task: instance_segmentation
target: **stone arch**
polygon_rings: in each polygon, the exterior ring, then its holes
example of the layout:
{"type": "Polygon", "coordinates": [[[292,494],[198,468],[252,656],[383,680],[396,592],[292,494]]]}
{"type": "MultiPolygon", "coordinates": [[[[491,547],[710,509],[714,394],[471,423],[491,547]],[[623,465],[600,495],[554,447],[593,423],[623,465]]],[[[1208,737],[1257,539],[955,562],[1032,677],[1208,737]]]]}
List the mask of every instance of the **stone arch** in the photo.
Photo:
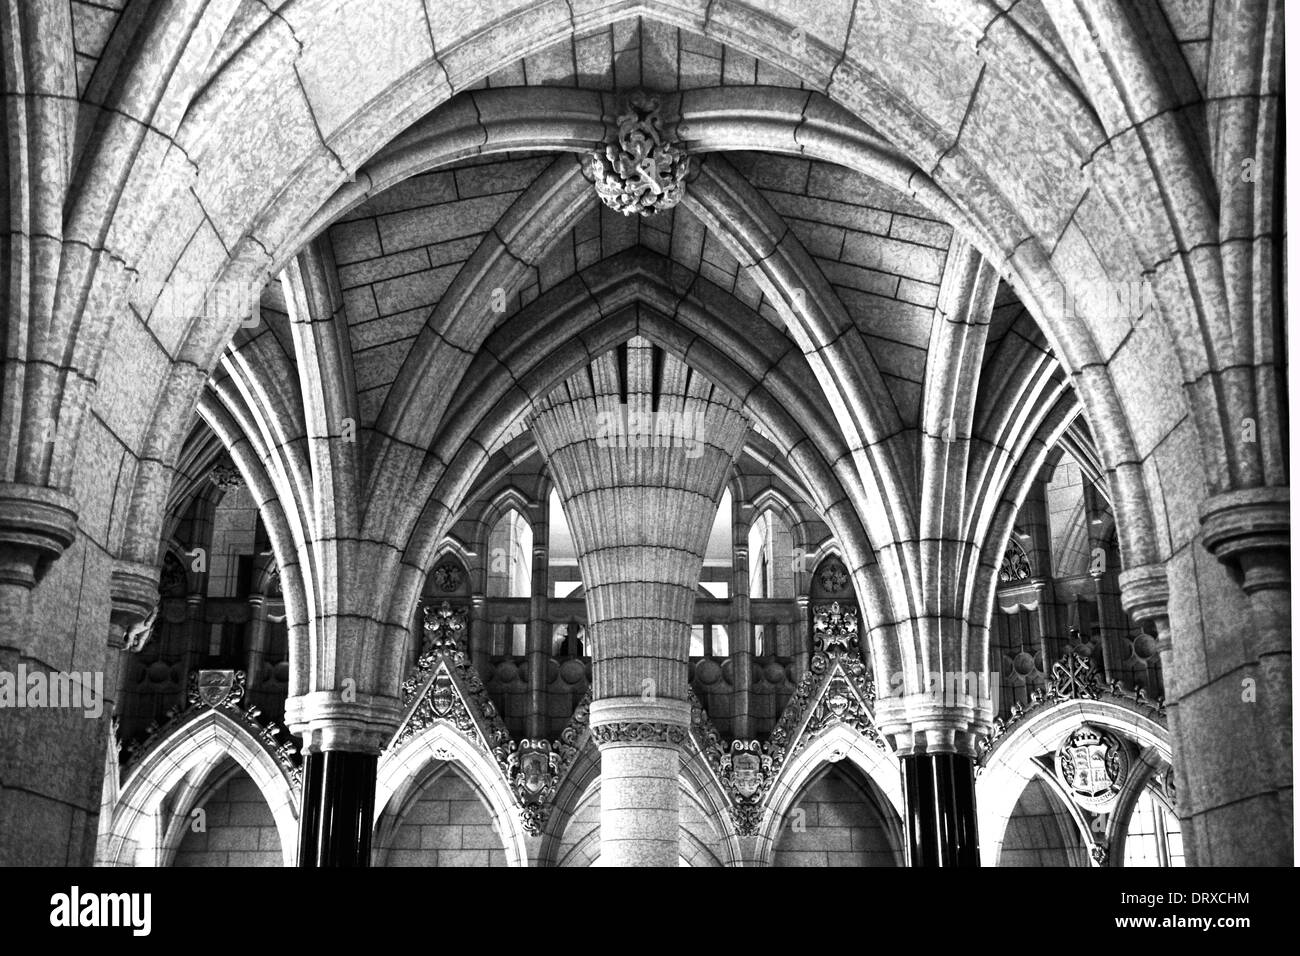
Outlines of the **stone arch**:
{"type": "Polygon", "coordinates": [[[498,521],[511,511],[518,513],[522,519],[531,523],[532,508],[528,497],[517,487],[510,485],[499,490],[476,518],[474,546],[477,553],[476,560],[468,566],[476,583],[476,590],[485,593],[491,558],[489,539],[498,521]]]}
{"type": "Polygon", "coordinates": [[[411,795],[425,767],[435,761],[454,762],[488,803],[504,847],[508,866],[527,866],[529,857],[525,835],[516,810],[516,803],[499,766],[463,735],[446,723],[439,721],[422,730],[395,750],[385,751],[378,765],[374,820],[377,827],[390,806],[400,808],[411,795]]]}
{"type": "MultiPolygon", "coordinates": [[[[1030,44],[1027,44],[1023,37],[1024,36],[1015,35],[1011,36],[1005,36],[1002,38],[1002,42],[1013,42],[1013,39],[1015,44],[1024,44],[1024,46],[1030,46],[1030,44]]],[[[913,175],[909,180],[913,185],[913,190],[917,189],[917,180],[913,175]]],[[[771,49],[767,47],[764,47],[764,44],[760,43],[754,48],[763,47],[762,52],[771,52],[771,49]]],[[[1031,51],[1032,55],[1041,57],[1044,54],[1040,51],[1031,51]]],[[[1014,27],[1006,25],[1006,21],[1002,21],[1007,30],[1014,30],[1014,27]]],[[[744,36],[738,36],[738,38],[731,38],[736,39],[744,40],[744,36]]],[[[668,10],[664,10],[664,16],[668,17],[668,10]]],[[[997,44],[993,44],[990,48],[995,48],[997,44]]],[[[746,46],[743,42],[741,46],[746,46]]],[[[655,12],[659,12],[659,10],[655,10],[655,12]]]]}
{"type": "Polygon", "coordinates": [[[831,725],[805,744],[801,751],[783,764],[766,800],[766,810],[756,838],[755,857],[759,865],[770,866],[782,823],[809,782],[827,764],[847,759],[858,769],[875,790],[876,801],[887,826],[895,829],[894,844],[901,847],[906,816],[900,768],[896,757],[880,749],[870,740],[846,725],[837,723],[831,725]]]}
{"type": "Polygon", "coordinates": [[[295,865],[297,850],[297,822],[300,793],[276,759],[238,722],[217,709],[207,709],[154,744],[143,758],[129,770],[97,853],[96,866],[163,865],[174,848],[166,844],[168,821],[162,818],[164,801],[186,786],[192,801],[200,784],[229,757],[254,781],[270,808],[279,835],[285,867],[295,865]]]}
{"type": "MultiPolygon", "coordinates": [[[[693,300],[666,283],[657,256],[639,254],[628,260],[634,270],[615,270],[608,260],[584,271],[581,283],[547,292],[493,334],[503,341],[500,349],[489,339],[490,360],[479,360],[485,370],[466,373],[476,399],[490,408],[487,414],[455,416],[458,429],[437,440],[460,450],[440,474],[433,473],[416,485],[415,499],[430,501],[410,537],[403,563],[407,569],[425,565],[425,554],[457,509],[498,435],[530,407],[531,396],[544,394],[596,354],[634,333],[646,337],[738,395],[790,445],[792,461],[811,476],[805,482],[827,516],[839,546],[849,552],[847,561],[869,622],[877,613],[887,620],[888,595],[872,570],[871,549],[855,512],[835,490],[851,477],[829,464],[842,454],[833,427],[816,409],[801,407],[791,411],[797,359],[778,362],[776,370],[754,339],[760,329],[736,327],[716,345],[701,339],[693,329],[708,320],[725,330],[748,311],[732,298],[693,300]],[[563,343],[542,362],[542,350],[526,338],[527,331],[541,329],[563,343]],[[564,321],[548,318],[558,302],[564,321]],[[528,363],[515,367],[514,349],[528,363]]],[[[414,575],[397,588],[388,620],[406,620],[414,575]]],[[[887,661],[900,652],[889,639],[874,643],[879,666],[892,671],[887,661]]]]}
{"type": "MultiPolygon", "coordinates": [[[[985,865],[997,865],[1007,824],[1025,785],[1039,773],[1034,758],[1045,752],[1053,752],[1070,731],[1081,722],[1096,724],[1120,734],[1135,745],[1128,788],[1139,778],[1139,785],[1144,786],[1154,766],[1172,765],[1172,751],[1169,731],[1162,723],[1119,702],[1104,700],[1071,700],[1033,712],[1015,723],[981,759],[982,769],[976,777],[976,803],[981,859],[985,865]]],[[[1115,824],[1126,825],[1128,816],[1111,822],[1112,840],[1115,824]]]]}

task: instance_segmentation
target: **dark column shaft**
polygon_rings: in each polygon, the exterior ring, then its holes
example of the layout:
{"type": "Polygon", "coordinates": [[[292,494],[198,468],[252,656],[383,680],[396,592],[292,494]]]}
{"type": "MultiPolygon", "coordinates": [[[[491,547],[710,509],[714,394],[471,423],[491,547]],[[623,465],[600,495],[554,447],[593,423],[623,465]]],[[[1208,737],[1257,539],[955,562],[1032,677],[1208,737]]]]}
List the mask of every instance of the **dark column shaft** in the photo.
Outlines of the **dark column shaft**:
{"type": "Polygon", "coordinates": [[[924,753],[901,757],[907,816],[908,840],[908,864],[915,867],[979,866],[973,778],[973,762],[965,756],[947,753],[928,754],[924,753]]]}
{"type": "Polygon", "coordinates": [[[304,755],[302,802],[300,819],[298,863],[300,867],[369,867],[378,759],[376,755],[343,751],[322,752],[304,755]]]}

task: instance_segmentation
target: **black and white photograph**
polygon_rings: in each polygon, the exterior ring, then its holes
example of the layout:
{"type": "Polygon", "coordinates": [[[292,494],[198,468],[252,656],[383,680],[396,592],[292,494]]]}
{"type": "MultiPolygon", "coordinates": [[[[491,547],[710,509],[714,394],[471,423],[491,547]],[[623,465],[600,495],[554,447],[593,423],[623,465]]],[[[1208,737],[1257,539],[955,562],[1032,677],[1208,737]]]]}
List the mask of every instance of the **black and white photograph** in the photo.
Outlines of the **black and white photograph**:
{"type": "MultiPolygon", "coordinates": [[[[1064,917],[1085,885],[1097,927],[1201,927],[1222,945],[1251,924],[1252,895],[1221,869],[1295,866],[1284,16],[1276,0],[0,0],[3,108],[0,365],[0,868],[42,868],[33,925],[149,934],[149,899],[113,887],[183,888],[205,878],[160,870],[554,867],[1023,868],[1014,892],[1064,917]]],[[[305,872],[264,884],[289,899],[305,872]]]]}

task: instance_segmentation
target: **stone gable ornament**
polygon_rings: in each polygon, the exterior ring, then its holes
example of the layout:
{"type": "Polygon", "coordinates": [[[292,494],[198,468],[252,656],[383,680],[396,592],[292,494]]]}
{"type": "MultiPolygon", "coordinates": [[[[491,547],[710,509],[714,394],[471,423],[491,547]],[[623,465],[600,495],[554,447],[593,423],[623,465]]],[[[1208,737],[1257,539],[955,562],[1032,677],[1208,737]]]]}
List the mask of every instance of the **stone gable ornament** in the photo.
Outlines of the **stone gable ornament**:
{"type": "Polygon", "coordinates": [[[598,196],[610,208],[624,215],[650,215],[678,204],[684,194],[686,177],[689,171],[689,158],[681,145],[668,139],[662,129],[659,97],[643,90],[634,90],[624,97],[620,105],[617,141],[589,154],[588,165],[598,196]]]}
{"type": "Polygon", "coordinates": [[[837,561],[829,561],[819,574],[819,582],[823,591],[830,593],[837,593],[846,589],[849,582],[849,576],[845,567],[837,561]]]}
{"type": "Polygon", "coordinates": [[[814,651],[828,653],[848,653],[856,651],[859,644],[857,615],[855,609],[842,610],[839,602],[833,602],[829,605],[819,606],[814,611],[814,651]]]}
{"type": "Polygon", "coordinates": [[[1119,738],[1099,727],[1086,723],[1081,725],[1062,742],[1056,753],[1056,776],[1078,805],[1095,813],[1107,813],[1112,808],[1128,776],[1129,760],[1127,749],[1119,738]]]}
{"type": "Polygon", "coordinates": [[[435,609],[425,604],[423,608],[425,638],[420,658],[420,666],[424,667],[435,658],[443,658],[454,659],[460,650],[460,637],[466,626],[466,611],[461,608],[453,608],[448,601],[444,601],[435,609]]]}
{"type": "Polygon", "coordinates": [[[435,586],[442,592],[454,592],[460,588],[464,579],[464,572],[456,563],[448,561],[438,565],[434,570],[433,574],[435,586]]]}

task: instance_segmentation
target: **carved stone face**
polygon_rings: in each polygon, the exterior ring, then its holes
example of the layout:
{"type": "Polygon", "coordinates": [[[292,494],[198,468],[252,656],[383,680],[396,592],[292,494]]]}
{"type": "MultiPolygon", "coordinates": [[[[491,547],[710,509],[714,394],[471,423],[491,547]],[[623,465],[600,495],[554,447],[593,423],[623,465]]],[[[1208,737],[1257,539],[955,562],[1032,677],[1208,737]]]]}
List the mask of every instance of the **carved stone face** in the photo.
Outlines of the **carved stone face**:
{"type": "Polygon", "coordinates": [[[448,717],[452,711],[455,700],[455,690],[450,676],[445,672],[440,672],[435,679],[430,697],[431,706],[436,716],[443,718],[448,717]]]}
{"type": "Polygon", "coordinates": [[[742,796],[747,798],[753,796],[761,787],[760,760],[755,754],[745,752],[736,754],[732,761],[733,775],[736,791],[742,796]]]}
{"type": "Polygon", "coordinates": [[[842,720],[849,709],[852,702],[852,697],[847,683],[842,677],[836,676],[831,682],[828,688],[825,700],[828,708],[835,717],[842,720]]]}

